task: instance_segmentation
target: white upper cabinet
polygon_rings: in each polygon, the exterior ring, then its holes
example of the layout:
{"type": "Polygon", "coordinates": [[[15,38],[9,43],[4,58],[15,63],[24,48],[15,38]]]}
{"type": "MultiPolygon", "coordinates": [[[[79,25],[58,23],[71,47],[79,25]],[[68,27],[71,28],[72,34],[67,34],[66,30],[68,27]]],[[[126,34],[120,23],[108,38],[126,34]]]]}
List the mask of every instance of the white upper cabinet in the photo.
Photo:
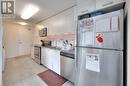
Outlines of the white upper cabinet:
{"type": "Polygon", "coordinates": [[[125,1],[126,0],[96,0],[96,9],[100,9],[108,7],[113,5],[118,4],[125,1]]]}
{"type": "Polygon", "coordinates": [[[77,5],[76,8],[75,13],[77,16],[88,13],[101,9],[115,5],[126,1],[127,0],[75,0],[77,1],[77,5]]]}
{"type": "Polygon", "coordinates": [[[96,6],[96,0],[77,0],[77,5],[78,15],[80,15],[94,11],[96,8],[95,4],[96,6]]]}

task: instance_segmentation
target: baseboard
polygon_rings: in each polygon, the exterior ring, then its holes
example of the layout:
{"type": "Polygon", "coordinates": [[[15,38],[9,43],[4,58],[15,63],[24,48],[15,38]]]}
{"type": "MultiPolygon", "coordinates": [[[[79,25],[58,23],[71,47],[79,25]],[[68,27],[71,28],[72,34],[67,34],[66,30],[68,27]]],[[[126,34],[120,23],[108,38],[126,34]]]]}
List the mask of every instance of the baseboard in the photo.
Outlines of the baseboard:
{"type": "Polygon", "coordinates": [[[22,55],[14,57],[6,58],[8,60],[19,58],[20,58],[23,57],[21,58],[25,57],[29,57],[27,56],[31,57],[31,54],[25,54],[27,55],[22,55]]]}
{"type": "Polygon", "coordinates": [[[26,57],[31,56],[31,54],[27,54],[25,55],[24,55],[13,57],[14,58],[26,57]]]}

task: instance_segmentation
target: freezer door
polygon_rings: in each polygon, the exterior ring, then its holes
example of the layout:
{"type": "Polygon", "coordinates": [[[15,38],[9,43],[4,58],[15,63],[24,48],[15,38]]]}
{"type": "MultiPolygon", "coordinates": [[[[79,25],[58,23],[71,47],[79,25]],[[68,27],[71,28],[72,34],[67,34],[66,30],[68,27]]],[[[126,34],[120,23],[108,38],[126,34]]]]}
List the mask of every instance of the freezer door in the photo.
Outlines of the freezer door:
{"type": "Polygon", "coordinates": [[[95,42],[94,47],[104,48],[115,49],[119,50],[123,50],[123,32],[124,34],[123,29],[124,29],[123,24],[123,10],[121,10],[113,12],[98,16],[94,18],[95,20],[95,38],[94,36],[95,42]]]}
{"type": "Polygon", "coordinates": [[[80,65],[77,70],[79,70],[77,74],[78,75],[76,83],[76,86],[123,86],[123,52],[117,51],[104,50],[96,49],[84,49],[86,48],[82,49],[80,53],[82,53],[82,56],[78,56],[78,59],[80,62],[81,63],[77,65],[80,65]]]}
{"type": "Polygon", "coordinates": [[[78,39],[77,37],[78,42],[78,46],[93,47],[101,48],[112,49],[123,50],[123,32],[124,34],[123,29],[124,29],[123,22],[123,10],[120,10],[113,12],[100,15],[93,17],[80,20],[78,26],[78,39]]]}
{"type": "Polygon", "coordinates": [[[94,31],[95,27],[93,18],[85,18],[87,19],[80,20],[79,23],[78,28],[79,26],[78,33],[78,44],[77,42],[78,46],[93,46],[94,44],[94,31]]]}

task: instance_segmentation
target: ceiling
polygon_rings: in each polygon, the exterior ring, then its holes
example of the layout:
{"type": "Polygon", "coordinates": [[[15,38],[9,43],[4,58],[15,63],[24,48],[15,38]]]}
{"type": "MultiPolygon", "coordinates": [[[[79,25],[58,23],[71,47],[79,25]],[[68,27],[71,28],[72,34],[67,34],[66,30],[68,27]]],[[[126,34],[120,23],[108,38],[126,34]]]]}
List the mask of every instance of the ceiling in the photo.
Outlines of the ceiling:
{"type": "Polygon", "coordinates": [[[22,20],[21,20],[20,16],[24,7],[29,4],[33,4],[39,7],[39,8],[41,10],[29,19],[25,21],[28,22],[35,24],[42,20],[43,20],[60,12],[61,11],[66,9],[75,5],[75,0],[15,0],[15,16],[16,16],[14,20],[17,21],[24,21],[22,20]]]}

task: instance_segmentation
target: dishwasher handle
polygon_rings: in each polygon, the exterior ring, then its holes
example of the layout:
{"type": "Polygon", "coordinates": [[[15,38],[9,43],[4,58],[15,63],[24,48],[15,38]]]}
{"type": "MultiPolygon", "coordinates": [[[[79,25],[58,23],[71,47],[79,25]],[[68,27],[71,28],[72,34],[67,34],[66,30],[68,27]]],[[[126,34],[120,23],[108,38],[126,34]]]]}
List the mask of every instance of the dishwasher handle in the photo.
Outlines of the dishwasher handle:
{"type": "Polygon", "coordinates": [[[70,53],[60,52],[60,56],[63,56],[67,58],[75,59],[75,55],[70,53]]]}

